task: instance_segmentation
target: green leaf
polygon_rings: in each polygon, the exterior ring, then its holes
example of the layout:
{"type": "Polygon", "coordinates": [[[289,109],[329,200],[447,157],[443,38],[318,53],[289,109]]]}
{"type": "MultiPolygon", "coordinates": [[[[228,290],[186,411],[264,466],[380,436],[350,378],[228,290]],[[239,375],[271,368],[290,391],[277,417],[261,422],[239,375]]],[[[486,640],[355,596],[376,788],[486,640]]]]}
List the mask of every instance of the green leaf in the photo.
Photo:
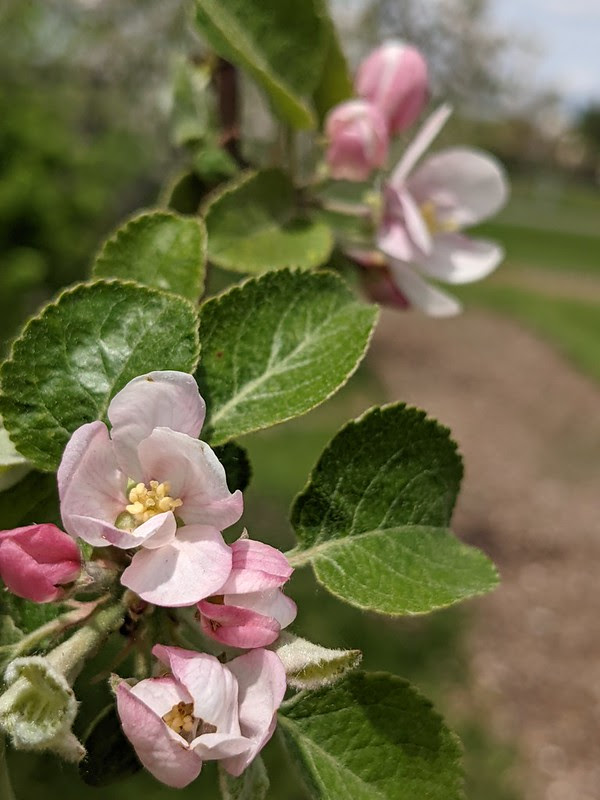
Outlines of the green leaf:
{"type": "Polygon", "coordinates": [[[261,757],[257,756],[246,769],[240,777],[236,778],[229,775],[219,763],[219,787],[221,792],[222,800],[265,800],[269,789],[269,780],[267,772],[261,757]]]}
{"type": "Polygon", "coordinates": [[[295,190],[288,176],[279,169],[268,169],[263,171],[246,173],[239,179],[228,184],[214,196],[207,207],[205,219],[208,235],[208,255],[210,260],[221,267],[238,272],[257,273],[284,267],[299,267],[308,269],[322,265],[327,261],[333,246],[333,237],[330,229],[326,224],[299,217],[295,209],[295,190]]]}
{"type": "Polygon", "coordinates": [[[293,565],[312,562],[317,579],[337,596],[356,606],[389,614],[423,613],[493,589],[497,582],[496,570],[482,553],[463,544],[447,530],[462,477],[462,463],[448,430],[426,417],[424,412],[398,404],[375,409],[343,428],[326,448],[312,474],[307,487],[295,501],[292,511],[292,522],[299,539],[298,549],[288,556],[293,565]]]}
{"type": "Polygon", "coordinates": [[[460,743],[426,699],[402,679],[383,673],[370,674],[358,672],[350,674],[334,686],[309,693],[301,693],[280,708],[279,727],[292,755],[300,768],[311,797],[321,800],[451,800],[463,799],[460,743]]]}
{"type": "Polygon", "coordinates": [[[13,346],[10,359],[3,364],[1,370],[0,413],[17,449],[41,470],[56,471],[64,448],[72,433],[81,425],[103,417],[111,398],[132,378],[152,370],[168,369],[192,372],[197,362],[199,349],[196,312],[192,304],[182,298],[131,283],[99,281],[70,288],[29,322],[13,346]]]}
{"type": "Polygon", "coordinates": [[[251,465],[246,450],[234,442],[228,442],[225,444],[214,448],[214,452],[219,460],[224,466],[226,474],[228,488],[232,492],[238,489],[244,491],[249,485],[252,473],[251,465]]]}
{"type": "MultiPolygon", "coordinates": [[[[25,458],[19,454],[10,439],[8,433],[5,429],[0,417],[0,493],[8,489],[20,481],[31,469],[31,467],[25,458]]],[[[2,523],[0,517],[0,528],[2,523]]]]}
{"type": "Polygon", "coordinates": [[[270,647],[278,656],[282,662],[286,671],[288,685],[297,689],[314,689],[326,685],[331,685],[341,678],[344,673],[357,667],[362,659],[362,653],[358,650],[343,650],[326,648],[296,636],[286,631],[282,631],[278,639],[270,647]]]}
{"type": "Polygon", "coordinates": [[[79,764],[79,775],[87,785],[98,787],[105,786],[132,775],[141,769],[141,765],[129,741],[122,732],[121,725],[113,703],[103,710],[90,726],[83,741],[87,751],[85,759],[79,764]]]}
{"type": "Polygon", "coordinates": [[[197,302],[203,290],[206,254],[206,233],[202,221],[196,218],[182,217],[163,211],[153,211],[136,216],[118,229],[106,242],[97,257],[93,269],[93,276],[99,278],[119,278],[125,280],[133,280],[151,287],[169,291],[197,302]]]}
{"type": "Polygon", "coordinates": [[[0,529],[10,529],[43,522],[50,522],[60,526],[61,522],[56,477],[50,474],[33,471],[26,475],[24,479],[0,494],[0,529]]]}
{"type": "Polygon", "coordinates": [[[0,593],[0,615],[5,615],[10,617],[19,630],[26,634],[36,630],[46,623],[51,621],[69,609],[62,603],[35,603],[12,594],[7,591],[0,593]]]}
{"type": "MultiPolygon", "coordinates": [[[[15,644],[23,638],[24,634],[16,625],[12,617],[7,614],[0,614],[0,650],[8,645],[15,644]]],[[[3,661],[0,653],[0,663],[3,661]]]]}
{"type": "Polygon", "coordinates": [[[176,175],[166,185],[161,195],[160,204],[181,214],[196,215],[208,190],[207,184],[194,172],[185,172],[176,175]]]}
{"type": "Polygon", "coordinates": [[[224,58],[247,71],[266,92],[276,113],[292,126],[299,128],[315,128],[314,112],[308,99],[320,80],[328,44],[328,32],[314,0],[299,2],[292,0],[196,0],[196,25],[213,49],[224,58]]]}
{"type": "Polygon", "coordinates": [[[203,435],[216,444],[252,431],[267,427],[305,413],[328,398],[347,381],[364,355],[377,315],[377,308],[359,303],[340,279],[331,273],[303,273],[284,270],[267,274],[257,279],[252,279],[220,296],[207,301],[201,309],[200,334],[203,347],[198,379],[209,413],[203,435]]]}
{"type": "Polygon", "coordinates": [[[354,89],[347,62],[338,36],[332,21],[328,16],[326,0],[316,0],[317,6],[321,7],[323,17],[328,36],[328,41],[325,62],[319,82],[313,93],[314,103],[321,122],[331,107],[352,97],[354,93],[354,89]]]}

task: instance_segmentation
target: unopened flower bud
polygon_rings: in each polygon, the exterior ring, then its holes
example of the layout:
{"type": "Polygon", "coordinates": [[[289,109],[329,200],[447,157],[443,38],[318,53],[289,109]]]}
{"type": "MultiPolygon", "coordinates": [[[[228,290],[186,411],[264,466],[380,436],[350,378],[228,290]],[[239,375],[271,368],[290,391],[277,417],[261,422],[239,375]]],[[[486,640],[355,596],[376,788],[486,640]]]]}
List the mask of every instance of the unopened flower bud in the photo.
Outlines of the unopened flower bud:
{"type": "Polygon", "coordinates": [[[420,52],[415,48],[399,41],[392,40],[385,43],[371,53],[361,64],[358,70],[356,80],[356,88],[359,95],[369,101],[378,108],[386,120],[390,134],[401,132],[410,126],[418,117],[426,103],[428,91],[428,71],[426,62],[420,52]]]}
{"type": "Polygon", "coordinates": [[[55,601],[63,592],[57,585],[69,583],[77,578],[81,567],[81,558],[79,550],[73,539],[54,525],[50,524],[38,524],[0,532],[0,577],[10,591],[19,596],[39,603],[55,601]]]}
{"type": "Polygon", "coordinates": [[[332,178],[354,181],[367,180],[373,169],[383,166],[388,155],[388,137],[385,119],[377,108],[370,103],[362,100],[351,100],[335,106],[328,115],[325,126],[325,131],[329,141],[326,157],[332,178]]]}

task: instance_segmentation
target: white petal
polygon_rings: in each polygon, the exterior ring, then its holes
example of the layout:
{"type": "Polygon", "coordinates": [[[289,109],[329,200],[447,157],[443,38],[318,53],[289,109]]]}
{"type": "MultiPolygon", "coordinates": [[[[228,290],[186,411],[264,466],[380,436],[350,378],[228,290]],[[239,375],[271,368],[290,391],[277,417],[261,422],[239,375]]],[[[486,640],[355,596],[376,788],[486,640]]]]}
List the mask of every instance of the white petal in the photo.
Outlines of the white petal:
{"type": "Polygon", "coordinates": [[[279,588],[269,590],[240,594],[223,595],[226,604],[249,609],[265,616],[274,618],[279,624],[281,628],[287,627],[296,618],[297,610],[295,602],[283,593],[279,588]]]}
{"type": "Polygon", "coordinates": [[[141,470],[137,455],[137,446],[157,427],[169,428],[195,438],[199,435],[205,416],[205,405],[193,376],[178,371],[156,371],[134,378],[114,397],[109,406],[107,414],[112,426],[111,436],[119,464],[127,476],[137,481],[141,479],[141,470]]]}
{"type": "Polygon", "coordinates": [[[452,111],[452,107],[447,104],[443,104],[431,114],[421,127],[413,140],[409,145],[391,175],[390,182],[395,188],[400,188],[415,165],[437,136],[445,124],[452,111]]]}
{"type": "Polygon", "coordinates": [[[508,186],[505,173],[499,162],[490,155],[474,149],[457,147],[447,149],[431,156],[417,169],[408,182],[409,188],[419,203],[430,202],[434,205],[437,218],[441,224],[447,223],[458,228],[467,227],[495,214],[506,202],[508,197],[508,186]]]}
{"type": "Polygon", "coordinates": [[[179,529],[177,535],[169,544],[153,549],[143,547],[136,552],[131,563],[121,576],[121,583],[135,592],[146,601],[160,606],[175,607],[192,605],[217,592],[224,583],[231,569],[232,559],[231,550],[225,543],[219,531],[211,526],[189,525],[179,529]]]}
{"type": "Polygon", "coordinates": [[[240,491],[230,493],[227,486],[225,470],[210,447],[204,442],[165,428],[156,428],[152,434],[141,442],[138,448],[139,457],[143,468],[144,481],[156,480],[170,483],[171,497],[182,499],[183,505],[175,512],[187,525],[197,523],[215,526],[222,530],[236,522],[240,518],[243,508],[243,497],[240,491]]]}
{"type": "Polygon", "coordinates": [[[433,239],[434,246],[432,251],[429,255],[418,260],[418,267],[431,277],[453,284],[462,284],[479,280],[490,274],[501,262],[504,256],[504,251],[499,245],[491,241],[483,239],[474,239],[458,234],[439,234],[433,239]]]}
{"type": "Polygon", "coordinates": [[[394,279],[400,290],[407,298],[411,304],[420,309],[430,316],[439,317],[454,316],[460,312],[462,307],[456,299],[429,284],[415,272],[411,266],[395,261],[390,261],[390,268],[394,279]]]}
{"type": "Polygon", "coordinates": [[[171,677],[156,677],[142,680],[130,689],[131,693],[140,699],[156,714],[161,718],[176,705],[180,702],[189,703],[193,702],[191,697],[184,687],[171,677]]]}
{"type": "Polygon", "coordinates": [[[74,536],[78,536],[94,546],[106,546],[102,528],[115,530],[113,524],[117,516],[124,510],[126,503],[126,478],[118,468],[113,449],[106,426],[100,420],[82,426],[74,432],[65,449],[57,475],[61,508],[61,514],[65,530],[74,536]],[[98,531],[93,524],[80,524],[76,521],[81,518],[96,521],[98,531]]]}

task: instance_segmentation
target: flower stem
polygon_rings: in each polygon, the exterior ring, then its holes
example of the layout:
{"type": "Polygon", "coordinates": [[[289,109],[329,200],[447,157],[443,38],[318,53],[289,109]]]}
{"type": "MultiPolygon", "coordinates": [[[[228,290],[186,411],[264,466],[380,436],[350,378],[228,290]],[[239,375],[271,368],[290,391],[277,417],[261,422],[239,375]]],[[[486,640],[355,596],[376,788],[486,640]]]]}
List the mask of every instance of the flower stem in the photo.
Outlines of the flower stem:
{"type": "Polygon", "coordinates": [[[16,800],[11,784],[6,755],[6,748],[5,737],[0,733],[0,797],[4,800],[16,800]]]}

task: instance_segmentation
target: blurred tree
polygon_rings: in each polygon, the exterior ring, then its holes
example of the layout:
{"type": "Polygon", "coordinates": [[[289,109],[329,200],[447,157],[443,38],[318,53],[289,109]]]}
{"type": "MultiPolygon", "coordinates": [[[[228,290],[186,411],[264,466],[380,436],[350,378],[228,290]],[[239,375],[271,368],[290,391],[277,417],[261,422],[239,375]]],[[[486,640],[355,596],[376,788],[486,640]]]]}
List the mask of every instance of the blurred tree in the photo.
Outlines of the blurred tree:
{"type": "Polygon", "coordinates": [[[577,121],[577,128],[584,139],[587,146],[595,157],[600,156],[600,104],[596,103],[590,103],[580,114],[577,121]]]}

